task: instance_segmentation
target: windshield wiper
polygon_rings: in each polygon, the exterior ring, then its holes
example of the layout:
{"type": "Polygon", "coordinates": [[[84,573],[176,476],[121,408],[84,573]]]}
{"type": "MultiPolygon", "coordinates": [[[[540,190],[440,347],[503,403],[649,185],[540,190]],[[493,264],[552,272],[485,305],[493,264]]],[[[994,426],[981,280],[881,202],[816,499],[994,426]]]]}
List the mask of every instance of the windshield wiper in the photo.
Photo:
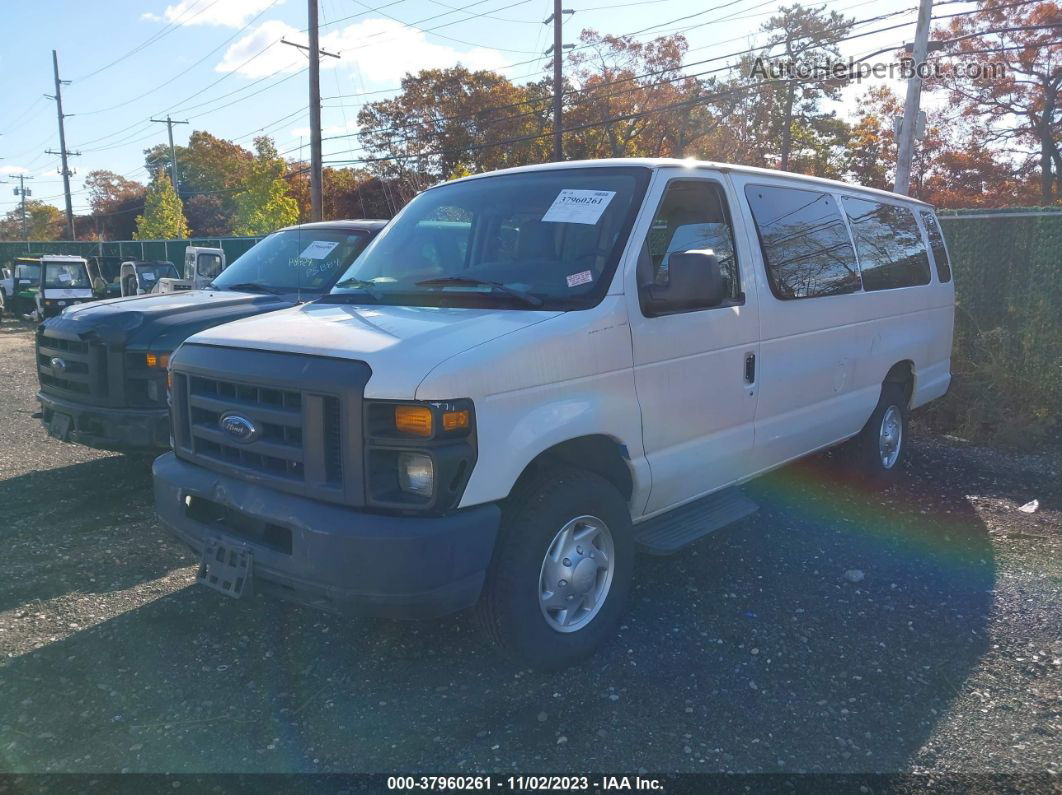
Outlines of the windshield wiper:
{"type": "Polygon", "coordinates": [[[259,283],[251,282],[245,282],[226,286],[220,289],[231,291],[236,291],[257,292],[275,295],[279,295],[286,291],[264,285],[259,283]]]}
{"type": "Polygon", "coordinates": [[[365,280],[356,277],[352,277],[340,281],[335,284],[335,287],[340,288],[358,288],[370,290],[377,285],[373,281],[365,280]]]}
{"type": "Polygon", "coordinates": [[[328,293],[316,300],[320,303],[343,303],[362,300],[366,297],[375,303],[379,303],[379,296],[372,290],[376,285],[372,281],[351,277],[337,282],[333,288],[356,290],[358,292],[344,293],[328,293]]]}
{"type": "Polygon", "coordinates": [[[467,277],[440,277],[416,282],[416,286],[428,287],[463,286],[482,286],[489,287],[495,291],[517,299],[526,304],[533,307],[542,306],[543,302],[541,298],[526,292],[509,287],[500,282],[467,277]]]}

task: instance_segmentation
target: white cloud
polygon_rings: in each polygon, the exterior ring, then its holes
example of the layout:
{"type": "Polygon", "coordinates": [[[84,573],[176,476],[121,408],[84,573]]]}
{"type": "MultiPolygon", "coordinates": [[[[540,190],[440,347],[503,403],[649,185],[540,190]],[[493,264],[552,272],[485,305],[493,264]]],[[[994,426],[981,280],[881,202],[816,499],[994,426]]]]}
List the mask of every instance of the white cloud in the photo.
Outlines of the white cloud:
{"type": "MultiPolygon", "coordinates": [[[[407,72],[415,73],[423,69],[451,67],[459,63],[471,69],[499,69],[507,63],[506,56],[494,49],[479,47],[461,51],[447,45],[430,42],[424,33],[394,21],[382,19],[369,19],[323,35],[320,40],[321,48],[341,55],[340,59],[322,58],[322,69],[356,70],[364,80],[374,83],[396,84],[407,72]]],[[[236,72],[248,78],[258,78],[278,72],[289,73],[302,69],[306,63],[306,55],[296,48],[278,43],[281,38],[302,44],[306,43],[305,33],[276,19],[262,24],[230,46],[215,69],[220,72],[236,72]]]]}
{"type": "Polygon", "coordinates": [[[274,0],[179,0],[176,4],[167,6],[161,15],[148,12],[142,14],[141,19],[148,21],[173,23],[181,26],[208,25],[228,27],[239,27],[245,24],[250,18],[274,4],[274,0]]]}
{"type": "Polygon", "coordinates": [[[28,174],[30,173],[30,169],[20,166],[9,165],[5,166],[0,166],[0,175],[9,175],[28,174]]]}

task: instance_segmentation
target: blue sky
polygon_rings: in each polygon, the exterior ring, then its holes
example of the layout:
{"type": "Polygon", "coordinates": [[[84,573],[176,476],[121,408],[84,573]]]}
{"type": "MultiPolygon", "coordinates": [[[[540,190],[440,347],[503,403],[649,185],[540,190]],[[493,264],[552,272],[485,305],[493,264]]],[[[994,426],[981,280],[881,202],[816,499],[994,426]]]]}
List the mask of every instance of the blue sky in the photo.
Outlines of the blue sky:
{"type": "MultiPolygon", "coordinates": [[[[168,115],[191,123],[174,127],[176,144],[184,143],[195,128],[248,145],[263,130],[274,137],[280,150],[297,157],[301,143],[308,158],[307,80],[304,54],[280,43],[281,38],[305,43],[306,0],[110,0],[93,3],[74,0],[7,1],[2,12],[6,34],[0,53],[0,154],[0,214],[16,206],[10,178],[17,173],[32,174],[33,197],[63,206],[57,158],[43,151],[59,147],[54,103],[42,96],[52,91],[51,49],[58,50],[61,77],[73,81],[64,88],[68,148],[83,152],[72,160],[75,211],[86,212],[88,197],[81,180],[91,169],[104,168],[144,182],[143,149],[166,140],[166,127],[148,120],[168,115]]],[[[549,59],[540,53],[552,42],[542,21],[553,9],[549,0],[319,0],[322,47],[341,54],[340,60],[324,58],[321,80],[324,136],[353,132],[359,104],[393,94],[405,72],[454,65],[497,69],[519,83],[539,76],[549,59]]],[[[642,0],[569,0],[564,6],[577,12],[566,20],[566,41],[572,41],[585,26],[616,35],[652,28],[636,36],[640,39],[683,30],[691,45],[687,63],[720,56],[763,42],[756,30],[780,4],[761,0],[642,0]]],[[[908,21],[910,26],[842,43],[844,56],[857,56],[913,38],[916,0],[840,0],[829,7],[860,19],[896,12],[895,16],[856,28],[856,33],[908,21]]],[[[356,158],[361,153],[353,137],[325,141],[325,157],[356,158]]],[[[854,113],[855,88],[837,108],[845,116],[854,113]]],[[[940,13],[964,10],[971,4],[948,4],[940,13]]],[[[726,60],[690,67],[690,72],[725,64],[726,60]]]]}

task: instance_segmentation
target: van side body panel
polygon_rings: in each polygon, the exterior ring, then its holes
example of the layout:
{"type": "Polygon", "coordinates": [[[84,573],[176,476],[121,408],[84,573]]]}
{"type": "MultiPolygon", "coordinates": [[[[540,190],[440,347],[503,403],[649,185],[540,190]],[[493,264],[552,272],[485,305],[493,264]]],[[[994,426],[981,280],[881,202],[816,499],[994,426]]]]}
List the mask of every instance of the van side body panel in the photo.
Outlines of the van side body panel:
{"type": "Polygon", "coordinates": [[[702,169],[669,168],[658,171],[647,195],[646,206],[633,232],[631,253],[624,274],[628,311],[631,318],[636,389],[642,415],[643,440],[653,477],[652,492],[643,507],[643,514],[656,514],[723,487],[743,477],[753,464],[754,430],[757,385],[745,383],[745,358],[758,355],[757,277],[746,238],[741,231],[737,200],[725,173],[702,169]],[[644,316],[639,297],[638,253],[649,233],[657,209],[672,182],[704,180],[720,185],[735,225],[733,239],[740,281],[746,299],[741,305],[716,307],[653,317],[644,316]]]}
{"type": "MultiPolygon", "coordinates": [[[[952,284],[940,285],[932,267],[930,284],[909,287],[786,300],[775,297],[767,282],[762,250],[757,244],[755,257],[761,278],[757,295],[761,302],[760,321],[761,380],[756,423],[756,474],[858,434],[875,408],[886,374],[898,362],[910,361],[915,380],[914,407],[945,393],[948,384],[953,306],[952,284]]],[[[735,176],[741,194],[746,184],[815,189],[797,178],[735,176]]],[[[748,234],[757,238],[755,222],[747,202],[741,207],[748,234]]],[[[831,193],[838,206],[845,191],[831,193]]]]}
{"type": "Polygon", "coordinates": [[[504,335],[452,356],[435,367],[416,388],[416,400],[443,400],[469,396],[476,402],[478,459],[459,506],[464,507],[504,499],[529,463],[541,453],[562,442],[588,435],[603,435],[616,440],[618,453],[626,458],[634,484],[631,505],[643,505],[651,480],[642,449],[641,417],[634,388],[630,331],[623,296],[607,295],[600,305],[589,310],[563,313],[530,327],[504,335]]]}

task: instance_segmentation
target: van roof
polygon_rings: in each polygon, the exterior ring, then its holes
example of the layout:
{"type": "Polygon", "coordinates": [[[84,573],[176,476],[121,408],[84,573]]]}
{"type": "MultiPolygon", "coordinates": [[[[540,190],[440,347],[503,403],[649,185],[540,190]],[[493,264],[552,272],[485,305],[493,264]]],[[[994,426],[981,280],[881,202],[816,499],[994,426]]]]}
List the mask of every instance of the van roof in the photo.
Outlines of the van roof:
{"type": "Polygon", "coordinates": [[[789,179],[801,183],[810,183],[834,190],[854,191],[871,194],[894,201],[901,201],[928,207],[933,206],[918,199],[875,188],[866,187],[841,181],[778,170],[692,159],[664,158],[608,158],[604,159],[566,161],[531,165],[493,171],[462,178],[454,182],[480,179],[496,175],[544,170],[560,170],[572,168],[636,166],[655,170],[663,168],[710,169],[739,174],[789,179]]]}

